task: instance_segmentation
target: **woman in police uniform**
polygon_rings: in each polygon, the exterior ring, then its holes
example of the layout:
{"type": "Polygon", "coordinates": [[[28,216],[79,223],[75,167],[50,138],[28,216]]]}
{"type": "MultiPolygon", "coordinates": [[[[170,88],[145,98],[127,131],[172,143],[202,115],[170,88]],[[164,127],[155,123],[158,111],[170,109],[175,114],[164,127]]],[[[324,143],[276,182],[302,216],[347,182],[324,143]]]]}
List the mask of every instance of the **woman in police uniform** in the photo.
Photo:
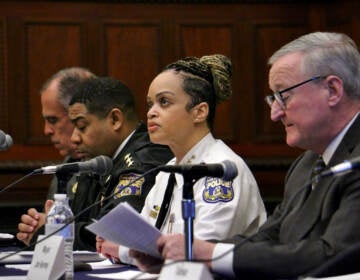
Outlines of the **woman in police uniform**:
{"type": "MultiPolygon", "coordinates": [[[[196,181],[193,187],[196,213],[194,221],[194,236],[201,239],[222,239],[231,236],[236,233],[241,233],[246,235],[254,233],[266,219],[266,212],[255,179],[244,161],[226,145],[223,141],[215,139],[211,132],[213,127],[216,105],[221,102],[230,98],[231,94],[231,61],[223,55],[212,55],[199,58],[191,57],[180,60],[167,66],[152,82],[149,88],[147,99],[149,109],[147,115],[147,124],[151,142],[169,146],[175,156],[168,164],[172,165],[201,164],[217,163],[227,160],[234,162],[238,169],[238,175],[233,181],[225,181],[219,178],[203,177],[196,181]]],[[[182,192],[184,180],[182,174],[175,174],[175,184],[170,196],[170,204],[165,214],[164,220],[159,222],[159,214],[165,198],[165,190],[169,180],[169,173],[161,172],[157,175],[155,184],[147,197],[141,214],[151,223],[155,225],[165,233],[182,233],[184,224],[181,211],[182,192]]],[[[126,247],[120,246],[118,251],[120,260],[127,263],[131,261],[126,247]]],[[[117,255],[115,249],[98,239],[102,246],[102,252],[117,255]]]]}

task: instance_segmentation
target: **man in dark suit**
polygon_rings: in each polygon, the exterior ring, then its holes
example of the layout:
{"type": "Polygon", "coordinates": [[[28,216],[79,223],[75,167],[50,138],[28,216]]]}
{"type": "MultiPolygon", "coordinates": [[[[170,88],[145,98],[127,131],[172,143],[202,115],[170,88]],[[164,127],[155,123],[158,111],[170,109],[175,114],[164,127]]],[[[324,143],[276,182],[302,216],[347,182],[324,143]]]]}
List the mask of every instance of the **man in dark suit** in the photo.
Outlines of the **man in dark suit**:
{"type": "MultiPolygon", "coordinates": [[[[62,69],[50,77],[42,86],[40,91],[42,114],[44,121],[44,134],[49,137],[54,146],[64,158],[64,163],[70,163],[82,160],[82,154],[76,150],[76,145],[71,142],[71,136],[74,129],[74,126],[68,116],[68,112],[69,102],[71,98],[75,93],[75,89],[79,87],[81,83],[96,76],[86,68],[78,67],[71,67],[62,69]]],[[[17,234],[17,239],[28,245],[32,237],[33,231],[37,229],[38,224],[37,220],[44,221],[45,217],[44,213],[40,213],[34,208],[29,208],[27,212],[21,216],[21,220],[18,226],[19,231],[17,234]]],[[[59,181],[57,176],[54,176],[51,182],[48,193],[48,202],[45,203],[44,208],[49,208],[55,193],[66,193],[71,201],[74,197],[74,192],[72,188],[76,181],[76,176],[71,173],[66,176],[61,176],[59,181]]]]}
{"type": "MultiPolygon", "coordinates": [[[[283,122],[286,132],[286,142],[290,146],[308,150],[298,157],[288,171],[285,181],[284,199],[258,233],[248,238],[238,235],[229,240],[215,243],[195,239],[193,246],[194,259],[212,259],[226,252],[225,256],[207,263],[211,270],[222,275],[244,279],[280,279],[298,277],[319,266],[360,241],[360,172],[355,172],[339,177],[328,177],[312,176],[312,170],[321,168],[316,165],[320,155],[326,166],[330,167],[360,155],[360,54],[354,42],[346,35],[337,33],[317,32],[300,37],[279,49],[270,59],[269,84],[274,94],[265,98],[271,109],[271,120],[283,122]]],[[[157,242],[163,257],[167,259],[184,259],[183,235],[163,235],[157,242]]],[[[133,257],[137,258],[139,267],[148,271],[155,261],[141,253],[133,251],[133,257]]]]}

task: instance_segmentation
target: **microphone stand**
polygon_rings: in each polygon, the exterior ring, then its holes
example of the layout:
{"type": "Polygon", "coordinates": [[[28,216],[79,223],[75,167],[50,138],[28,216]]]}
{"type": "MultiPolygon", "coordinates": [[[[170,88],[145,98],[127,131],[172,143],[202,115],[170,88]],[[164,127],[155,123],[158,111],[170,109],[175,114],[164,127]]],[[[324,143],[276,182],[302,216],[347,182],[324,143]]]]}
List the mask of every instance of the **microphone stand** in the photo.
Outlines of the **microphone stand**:
{"type": "Polygon", "coordinates": [[[184,181],[183,190],[182,211],[182,215],[185,225],[184,229],[185,247],[185,254],[186,260],[191,261],[192,259],[192,255],[193,233],[193,221],[195,217],[195,204],[193,192],[193,186],[196,180],[188,173],[186,171],[183,175],[184,181]]]}

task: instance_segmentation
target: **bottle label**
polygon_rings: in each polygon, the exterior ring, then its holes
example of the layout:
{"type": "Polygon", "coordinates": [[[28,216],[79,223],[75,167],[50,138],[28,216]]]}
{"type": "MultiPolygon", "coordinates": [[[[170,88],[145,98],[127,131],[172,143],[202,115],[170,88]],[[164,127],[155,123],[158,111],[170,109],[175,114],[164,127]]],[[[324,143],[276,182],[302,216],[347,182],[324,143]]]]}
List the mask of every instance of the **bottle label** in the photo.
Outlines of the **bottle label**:
{"type": "MultiPolygon", "coordinates": [[[[73,223],[69,224],[54,235],[62,236],[65,238],[73,238],[74,234],[74,224],[73,223]]],[[[48,235],[52,233],[61,228],[65,224],[46,224],[45,227],[45,234],[48,235]]]]}

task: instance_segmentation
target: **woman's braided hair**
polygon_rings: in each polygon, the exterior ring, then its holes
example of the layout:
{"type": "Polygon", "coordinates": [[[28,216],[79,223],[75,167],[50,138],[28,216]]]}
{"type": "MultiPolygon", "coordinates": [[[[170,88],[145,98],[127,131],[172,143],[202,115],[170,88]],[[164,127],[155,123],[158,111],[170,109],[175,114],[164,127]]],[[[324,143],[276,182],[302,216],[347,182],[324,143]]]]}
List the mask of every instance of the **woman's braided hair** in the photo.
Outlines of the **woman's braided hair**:
{"type": "Polygon", "coordinates": [[[209,114],[207,120],[208,125],[212,130],[215,114],[216,104],[228,99],[232,96],[231,80],[232,72],[231,63],[230,59],[223,55],[219,54],[201,56],[200,58],[194,57],[186,57],[168,65],[164,69],[164,71],[169,70],[173,70],[184,76],[183,88],[185,92],[191,96],[191,102],[187,105],[187,109],[189,110],[201,102],[206,102],[209,106],[209,114]]]}

